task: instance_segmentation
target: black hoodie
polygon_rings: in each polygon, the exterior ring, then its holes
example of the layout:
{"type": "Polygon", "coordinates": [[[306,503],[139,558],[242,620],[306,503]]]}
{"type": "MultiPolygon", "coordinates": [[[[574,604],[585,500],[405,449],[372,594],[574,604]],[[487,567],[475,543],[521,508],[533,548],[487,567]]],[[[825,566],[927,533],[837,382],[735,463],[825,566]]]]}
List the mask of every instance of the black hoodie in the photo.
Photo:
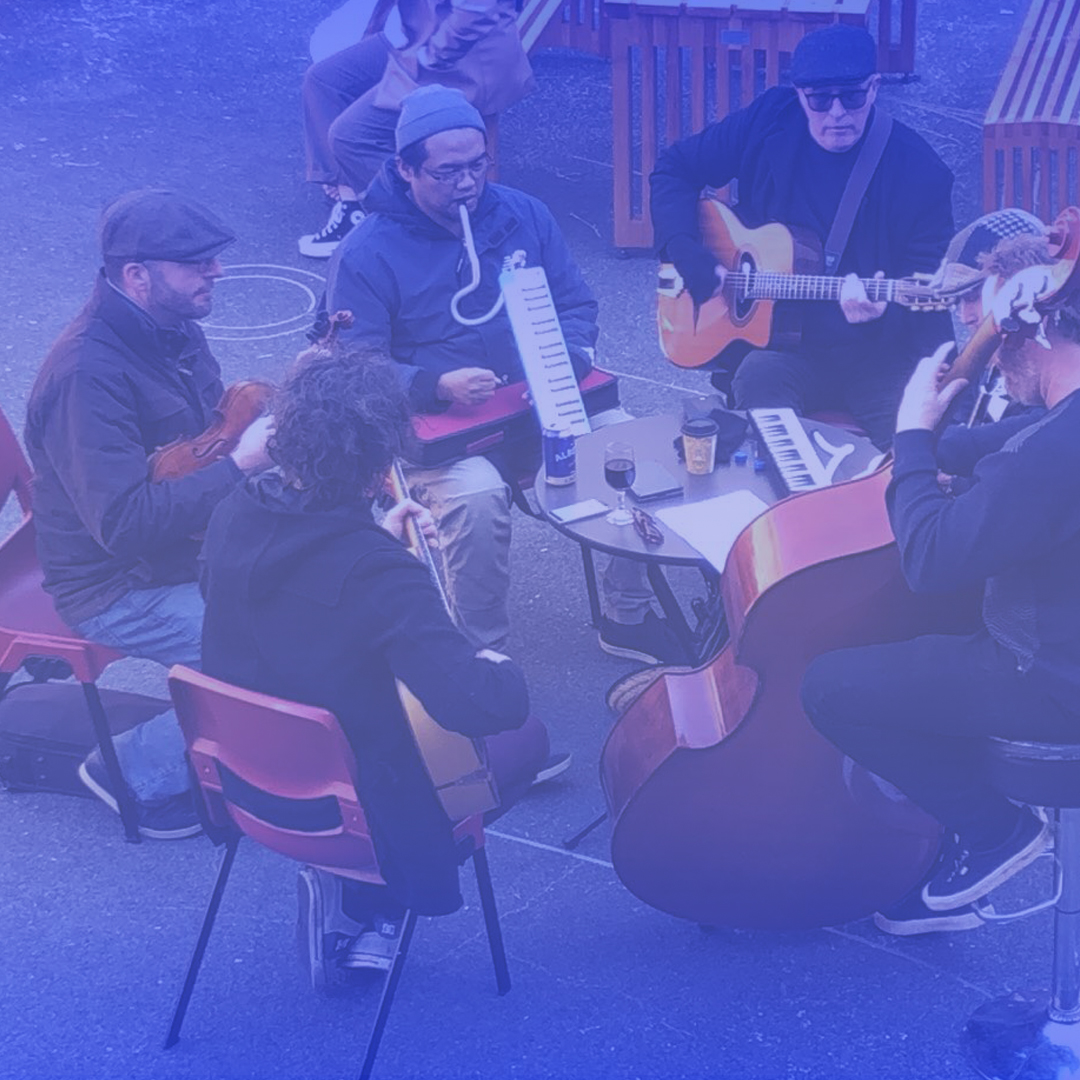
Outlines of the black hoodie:
{"type": "Polygon", "coordinates": [[[372,831],[382,871],[398,901],[422,914],[444,914],[461,905],[450,825],[420,760],[397,693],[395,679],[402,679],[441,726],[474,737],[522,726],[529,711],[524,679],[516,665],[477,659],[473,647],[450,622],[425,566],[375,523],[368,505],[321,511],[306,509],[301,495],[272,473],[239,487],[215,509],[203,544],[203,590],[207,603],[203,640],[203,671],[241,687],[328,709],[336,715],[357,756],[360,797],[372,831]]]}

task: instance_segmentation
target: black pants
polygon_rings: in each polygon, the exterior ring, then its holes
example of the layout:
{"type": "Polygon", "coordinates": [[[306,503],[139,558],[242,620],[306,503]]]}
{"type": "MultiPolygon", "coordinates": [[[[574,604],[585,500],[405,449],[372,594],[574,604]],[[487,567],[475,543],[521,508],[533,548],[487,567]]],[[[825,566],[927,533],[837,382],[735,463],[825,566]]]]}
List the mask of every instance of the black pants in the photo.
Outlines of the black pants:
{"type": "Polygon", "coordinates": [[[836,356],[812,355],[791,351],[752,350],[741,360],[732,382],[735,407],[741,409],[790,407],[803,417],[823,410],[848,411],[862,426],[876,445],[883,450],[891,445],[899,402],[913,364],[882,363],[881,358],[860,358],[858,362],[836,356]]]}
{"type": "Polygon", "coordinates": [[[844,649],[822,655],[810,664],[802,685],[803,704],[814,726],[846,754],[871,771],[889,781],[946,826],[977,848],[989,848],[1006,838],[1016,819],[1016,809],[986,782],[982,766],[985,736],[1053,742],[1080,742],[1080,714],[1038,685],[1038,680],[1018,672],[1015,658],[984,633],[971,637],[930,635],[899,643],[844,649]]]}

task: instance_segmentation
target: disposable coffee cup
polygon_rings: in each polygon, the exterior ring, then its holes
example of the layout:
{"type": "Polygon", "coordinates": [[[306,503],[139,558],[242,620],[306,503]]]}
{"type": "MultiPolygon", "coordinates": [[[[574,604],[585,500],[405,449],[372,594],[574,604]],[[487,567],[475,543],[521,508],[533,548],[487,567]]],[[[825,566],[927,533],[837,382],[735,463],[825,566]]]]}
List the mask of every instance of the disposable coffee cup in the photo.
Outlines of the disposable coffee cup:
{"type": "Polygon", "coordinates": [[[682,435],[685,461],[687,472],[693,475],[707,475],[714,471],[717,440],[719,425],[710,417],[701,417],[685,421],[682,427],[682,435]]]}

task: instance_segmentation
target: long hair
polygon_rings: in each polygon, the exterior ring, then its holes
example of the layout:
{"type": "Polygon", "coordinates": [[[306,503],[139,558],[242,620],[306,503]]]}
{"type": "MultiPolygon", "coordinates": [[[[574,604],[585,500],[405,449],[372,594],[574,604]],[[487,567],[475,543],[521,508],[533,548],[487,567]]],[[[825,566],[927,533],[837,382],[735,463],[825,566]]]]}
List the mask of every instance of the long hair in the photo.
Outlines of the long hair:
{"type": "Polygon", "coordinates": [[[394,458],[406,450],[410,426],[406,393],[395,365],[381,354],[371,349],[335,349],[319,352],[298,366],[288,377],[275,402],[275,429],[268,446],[270,456],[283,470],[287,479],[305,494],[307,504],[315,510],[365,503],[379,490],[394,458]]]}

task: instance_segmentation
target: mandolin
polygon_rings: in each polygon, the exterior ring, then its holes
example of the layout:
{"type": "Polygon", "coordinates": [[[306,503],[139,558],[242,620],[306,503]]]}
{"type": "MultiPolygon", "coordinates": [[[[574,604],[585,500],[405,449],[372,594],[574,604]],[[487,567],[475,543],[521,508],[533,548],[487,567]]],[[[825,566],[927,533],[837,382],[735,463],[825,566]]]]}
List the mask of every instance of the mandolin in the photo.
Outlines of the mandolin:
{"type": "MultiPolygon", "coordinates": [[[[816,273],[822,263],[820,243],[811,234],[775,222],[755,229],[745,228],[733,210],[713,198],[699,203],[699,222],[704,243],[727,271],[723,286],[713,297],[697,308],[673,264],[661,264],[657,292],[657,319],[661,348],[672,363],[684,368],[704,367],[732,345],[756,347],[797,344],[798,323],[785,312],[774,310],[776,301],[838,301],[843,278],[816,273]]],[[[947,284],[931,280],[931,275],[917,275],[903,279],[861,278],[870,300],[893,302],[920,311],[943,311],[952,297],[971,287],[970,281],[947,284]]]]}

